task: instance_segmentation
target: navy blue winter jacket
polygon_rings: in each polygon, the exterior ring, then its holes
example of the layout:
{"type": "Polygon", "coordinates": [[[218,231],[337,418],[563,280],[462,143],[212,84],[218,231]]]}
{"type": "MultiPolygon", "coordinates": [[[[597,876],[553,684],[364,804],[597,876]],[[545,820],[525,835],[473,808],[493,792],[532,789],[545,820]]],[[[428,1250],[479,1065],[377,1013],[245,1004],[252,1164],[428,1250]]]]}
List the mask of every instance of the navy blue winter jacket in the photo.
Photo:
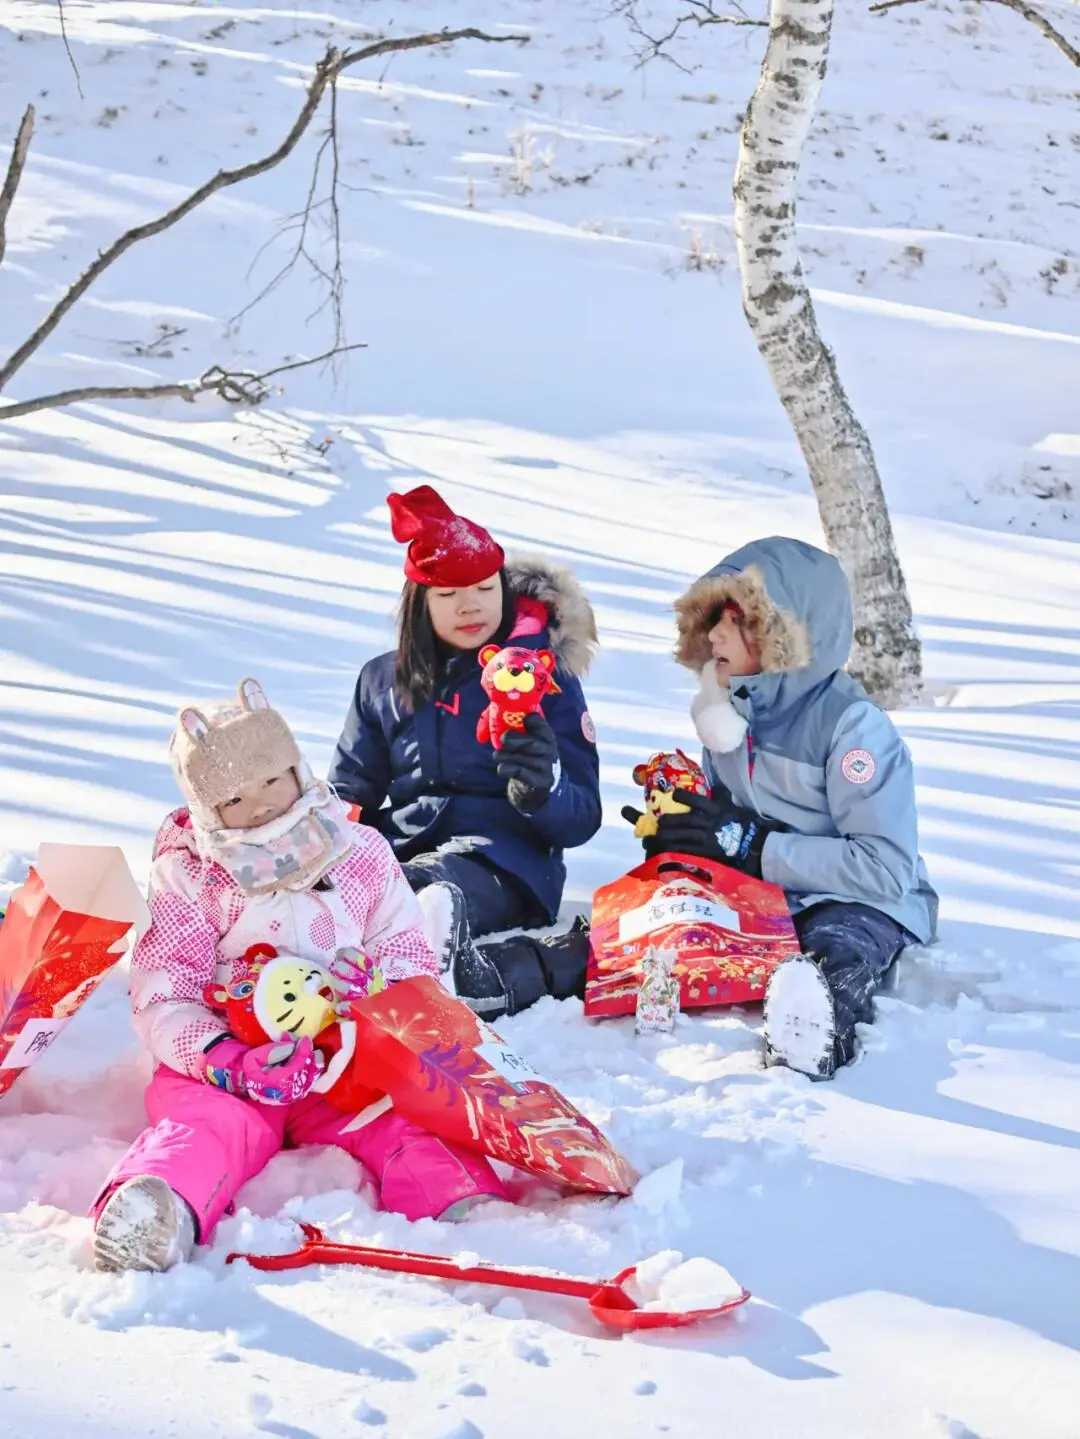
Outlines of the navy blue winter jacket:
{"type": "Polygon", "coordinates": [[[362,807],[364,820],[379,827],[403,862],[454,840],[460,849],[475,849],[493,866],[518,878],[552,922],[557,915],[566,878],[563,850],[585,844],[599,829],[602,818],[595,733],[577,675],[587,670],[596,633],[591,607],[573,576],[540,560],[510,560],[506,573],[517,596],[541,601],[548,611],[548,629],[517,640],[531,648],[551,648],[558,660],[556,675],[562,693],[547,696],[542,710],[557,739],[561,763],[557,782],[545,804],[528,817],[510,805],[492,746],[476,739],[477,722],[488,701],[480,683],[481,667],[474,653],[452,657],[431,700],[414,713],[404,710],[393,690],[394,653],[383,654],[364,665],[328,778],[343,798],[362,807]]]}

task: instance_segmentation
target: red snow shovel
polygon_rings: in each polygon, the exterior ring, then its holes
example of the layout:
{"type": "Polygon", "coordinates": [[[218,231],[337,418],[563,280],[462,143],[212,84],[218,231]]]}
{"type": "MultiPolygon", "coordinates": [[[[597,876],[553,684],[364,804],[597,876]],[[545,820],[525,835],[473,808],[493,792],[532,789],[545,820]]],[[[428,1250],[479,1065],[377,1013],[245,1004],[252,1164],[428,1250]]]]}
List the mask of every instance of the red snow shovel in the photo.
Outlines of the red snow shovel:
{"type": "Polygon", "coordinates": [[[544,1274],[523,1268],[505,1268],[487,1264],[466,1266],[446,1257],[330,1241],[317,1227],[300,1222],[304,1237],[301,1247],[291,1253],[271,1255],[228,1254],[227,1263],[243,1258],[254,1268],[265,1271],[291,1270],[314,1264],[344,1264],[437,1277],[458,1282],[475,1282],[585,1298],[594,1317],[606,1325],[627,1330],[684,1326],[727,1313],[751,1298],[746,1290],[720,1306],[679,1312],[641,1309],[623,1286],[635,1276],[636,1266],[629,1266],[608,1282],[544,1274]]]}

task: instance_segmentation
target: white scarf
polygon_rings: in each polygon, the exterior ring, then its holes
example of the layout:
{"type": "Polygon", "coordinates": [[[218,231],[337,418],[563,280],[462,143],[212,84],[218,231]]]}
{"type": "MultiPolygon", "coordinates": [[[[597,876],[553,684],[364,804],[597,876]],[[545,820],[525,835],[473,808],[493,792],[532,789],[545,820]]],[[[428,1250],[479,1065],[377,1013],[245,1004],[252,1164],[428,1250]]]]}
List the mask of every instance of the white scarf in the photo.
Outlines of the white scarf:
{"type": "Polygon", "coordinates": [[[288,811],[267,824],[249,829],[216,828],[210,831],[195,823],[194,830],[199,854],[221,865],[246,894],[264,894],[281,890],[302,891],[310,888],[349,852],[354,842],[345,807],[324,781],[313,781],[288,811]]]}

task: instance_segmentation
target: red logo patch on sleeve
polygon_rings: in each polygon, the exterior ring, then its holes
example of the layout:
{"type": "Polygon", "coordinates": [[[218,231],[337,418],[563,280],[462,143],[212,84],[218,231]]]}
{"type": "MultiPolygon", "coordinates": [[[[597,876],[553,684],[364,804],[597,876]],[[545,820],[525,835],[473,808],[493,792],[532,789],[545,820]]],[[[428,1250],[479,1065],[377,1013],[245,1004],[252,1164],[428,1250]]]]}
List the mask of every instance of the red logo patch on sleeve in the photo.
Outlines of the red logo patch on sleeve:
{"type": "Polygon", "coordinates": [[[597,740],[597,734],[595,725],[589,712],[587,710],[582,712],[581,721],[581,726],[583,734],[587,741],[595,745],[597,740]]]}
{"type": "Polygon", "coordinates": [[[845,754],[841,762],[841,771],[845,779],[852,784],[860,785],[869,782],[873,777],[876,771],[876,764],[872,754],[864,749],[852,749],[845,754]]]}

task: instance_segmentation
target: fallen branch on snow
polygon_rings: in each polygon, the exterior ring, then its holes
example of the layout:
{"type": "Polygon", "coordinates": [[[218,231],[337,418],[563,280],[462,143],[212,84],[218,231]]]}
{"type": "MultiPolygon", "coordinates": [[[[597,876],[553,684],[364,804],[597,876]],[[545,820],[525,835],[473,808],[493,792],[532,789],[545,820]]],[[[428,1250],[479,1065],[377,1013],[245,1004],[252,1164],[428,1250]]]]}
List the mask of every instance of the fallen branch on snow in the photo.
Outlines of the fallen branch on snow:
{"type": "Polygon", "coordinates": [[[88,386],[60,392],[26,401],[0,405],[0,421],[13,419],[45,409],[56,408],[88,400],[180,398],[191,403],[201,394],[213,392],[232,404],[255,406],[261,404],[272,391],[266,381],[286,372],[332,361],[342,354],[365,346],[361,343],[334,348],[317,357],[287,363],[262,372],[228,369],[215,365],[193,380],[144,386],[88,386]]]}
{"type": "MultiPolygon", "coordinates": [[[[1,392],[54,331],[77,302],[112,264],[135,245],[171,228],[215,194],[276,167],[292,153],[311,124],[328,89],[333,92],[339,77],[353,65],[382,55],[449,44],[462,39],[476,39],[487,43],[526,42],[521,35],[494,36],[473,27],[382,39],[357,49],[342,51],[331,45],[317,64],[302,107],[283,141],[270,154],[231,170],[221,170],[158,218],[129,229],[103,250],[64,293],[32,333],[0,367],[1,392]]],[[[181,382],[178,386],[104,387],[59,392],[55,395],[0,408],[0,419],[75,402],[73,398],[148,398],[175,393],[189,399],[216,385],[203,382],[219,368],[215,366],[197,381],[181,382]]],[[[25,116],[15,145],[4,190],[6,209],[0,210],[0,223],[6,217],[22,174],[30,137],[25,116]]],[[[339,281],[343,282],[338,244],[333,275],[333,294],[340,303],[339,281]]],[[[351,348],[340,344],[340,309],[335,309],[335,347],[324,359],[351,348]]],[[[336,137],[333,174],[337,178],[336,137]]],[[[28,112],[32,131],[32,106],[28,112]]]]}
{"type": "Polygon", "coordinates": [[[0,190],[0,263],[2,263],[6,248],[6,230],[7,218],[22,176],[33,132],[35,117],[35,110],[33,105],[29,103],[19,127],[3,186],[0,190]]]}
{"type": "MultiPolygon", "coordinates": [[[[999,3],[1013,10],[1034,25],[1076,66],[1080,69],[1080,50],[1075,46],[1038,10],[1024,0],[987,0],[987,3],[999,3]]],[[[882,0],[869,6],[871,13],[881,13],[907,4],[922,3],[922,0],[882,0]]]]}

